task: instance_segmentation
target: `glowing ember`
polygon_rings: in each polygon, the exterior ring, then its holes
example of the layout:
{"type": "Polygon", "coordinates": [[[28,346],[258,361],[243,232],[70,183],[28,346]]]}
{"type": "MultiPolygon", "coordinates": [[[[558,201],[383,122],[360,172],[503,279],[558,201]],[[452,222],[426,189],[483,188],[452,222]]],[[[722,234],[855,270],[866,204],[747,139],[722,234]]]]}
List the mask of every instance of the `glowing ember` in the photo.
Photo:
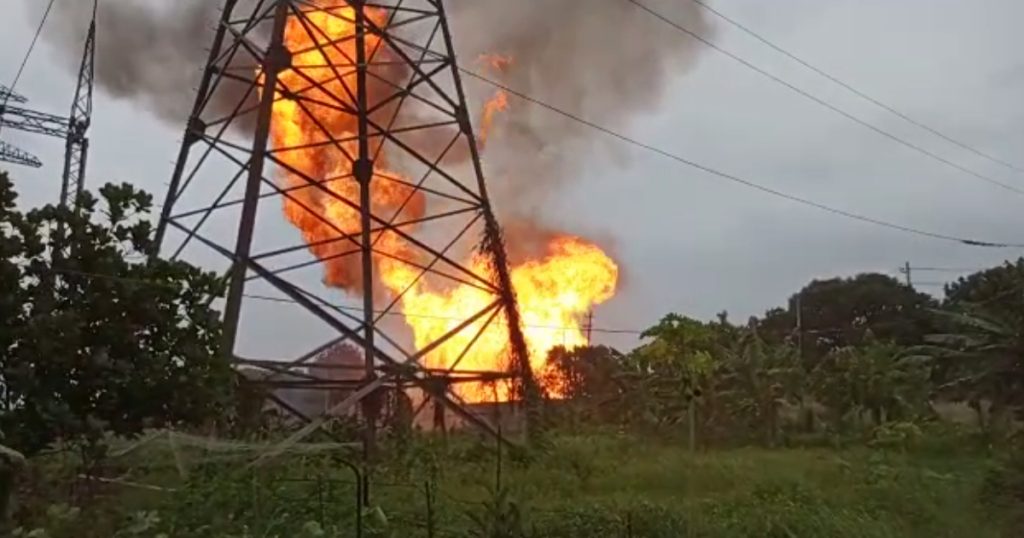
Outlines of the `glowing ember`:
{"type": "Polygon", "coordinates": [[[478,62],[486,67],[495,71],[502,72],[506,71],[513,65],[514,61],[512,56],[497,54],[485,54],[478,57],[478,62]]]}
{"type": "MultiPolygon", "coordinates": [[[[302,94],[315,102],[278,99],[273,108],[272,140],[277,149],[276,155],[282,164],[280,183],[290,196],[283,198],[285,215],[301,232],[312,253],[324,262],[327,284],[359,292],[359,186],[352,174],[352,160],[359,150],[355,137],[358,127],[354,115],[338,111],[352,109],[349,90],[357,86],[353,69],[340,68],[344,80],[325,65],[350,65],[356,56],[352,7],[307,13],[311,29],[292,17],[286,26],[285,43],[293,55],[292,67],[280,74],[280,84],[290,92],[302,94]],[[320,181],[312,187],[301,175],[320,181]],[[323,84],[324,89],[312,89],[315,83],[323,84]],[[342,140],[340,148],[329,139],[342,140]],[[350,236],[337,239],[339,231],[350,236]],[[349,202],[337,200],[330,191],[349,202]]],[[[512,280],[519,302],[531,364],[538,374],[549,350],[558,345],[573,347],[587,343],[580,322],[593,306],[613,296],[619,272],[614,262],[596,246],[576,237],[564,236],[550,241],[546,256],[511,268],[512,280]]],[[[398,234],[388,232],[376,237],[374,260],[379,282],[394,295],[402,294],[401,307],[417,348],[421,350],[494,302],[493,295],[474,286],[419,278],[421,270],[400,260],[417,262],[416,253],[398,234]]],[[[424,366],[488,371],[505,370],[508,344],[506,320],[499,314],[483,329],[490,316],[482,317],[424,356],[424,366]]],[[[397,214],[400,222],[424,216],[426,199],[396,172],[389,171],[386,155],[383,151],[376,159],[371,194],[375,214],[397,214]]],[[[481,138],[485,138],[495,114],[509,106],[504,92],[498,92],[483,112],[481,138]]],[[[494,392],[482,386],[462,385],[454,389],[469,401],[492,400],[494,392]]],[[[492,279],[487,261],[477,254],[465,264],[476,273],[492,279]]],[[[489,55],[486,63],[496,69],[506,69],[512,59],[489,55]]],[[[368,32],[366,47],[376,51],[381,44],[376,36],[368,32]]],[[[380,25],[385,22],[379,11],[367,8],[366,15],[380,25]]],[[[498,387],[498,398],[509,398],[506,387],[498,387]]],[[[387,54],[387,47],[380,47],[378,54],[387,54]]],[[[370,86],[371,93],[385,88],[370,86]]]]}

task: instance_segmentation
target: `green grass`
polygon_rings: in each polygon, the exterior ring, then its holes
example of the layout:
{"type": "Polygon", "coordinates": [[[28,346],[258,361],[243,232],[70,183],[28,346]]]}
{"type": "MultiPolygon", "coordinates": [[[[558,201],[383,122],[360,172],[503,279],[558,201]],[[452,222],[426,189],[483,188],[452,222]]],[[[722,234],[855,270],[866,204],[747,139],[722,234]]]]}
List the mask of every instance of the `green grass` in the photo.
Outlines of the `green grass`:
{"type": "MultiPolygon", "coordinates": [[[[549,449],[526,458],[503,457],[502,484],[531,537],[836,537],[841,538],[1000,537],[1011,510],[991,508],[981,502],[982,484],[993,463],[986,457],[967,453],[889,452],[866,449],[745,449],[691,453],[681,444],[609,434],[554,438],[549,449]]],[[[159,494],[122,494],[115,499],[122,516],[148,510],[160,519],[146,528],[154,534],[125,534],[121,536],[155,536],[157,530],[175,536],[230,537],[353,536],[355,492],[352,476],[339,464],[318,456],[293,457],[258,472],[235,463],[191,464],[186,481],[166,467],[132,479],[158,481],[177,491],[159,494]]],[[[420,443],[375,471],[371,498],[387,519],[386,531],[372,536],[427,536],[428,520],[433,522],[436,536],[477,536],[470,513],[486,514],[485,504],[495,498],[496,465],[492,447],[455,439],[449,443],[420,443]]],[[[169,459],[149,452],[150,462],[169,459]]]]}
{"type": "MultiPolygon", "coordinates": [[[[978,502],[980,486],[990,463],[975,456],[928,457],[866,450],[791,449],[774,451],[749,449],[692,454],[677,445],[621,437],[560,438],[551,452],[529,466],[511,466],[505,474],[513,496],[523,504],[527,518],[554,524],[561,513],[602,515],[613,523],[648,519],[668,522],[664,536],[748,536],[927,537],[999,536],[1000,522],[978,502]]],[[[483,475],[484,465],[459,467],[445,475],[441,487],[462,498],[479,499],[487,494],[475,483],[483,475]]],[[[608,536],[625,536],[610,529],[608,536]]]]}

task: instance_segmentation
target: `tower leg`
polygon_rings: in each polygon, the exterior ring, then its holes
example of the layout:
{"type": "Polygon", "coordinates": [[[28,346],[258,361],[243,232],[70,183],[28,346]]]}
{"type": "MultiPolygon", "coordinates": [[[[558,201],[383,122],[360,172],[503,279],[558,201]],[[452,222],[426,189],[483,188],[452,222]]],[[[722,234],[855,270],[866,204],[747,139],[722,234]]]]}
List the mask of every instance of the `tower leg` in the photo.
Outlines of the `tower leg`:
{"type": "Polygon", "coordinates": [[[214,68],[223,49],[226,34],[237,0],[225,0],[219,23],[216,29],[208,60],[203,72],[191,113],[185,131],[176,161],[157,227],[154,244],[154,255],[158,255],[165,238],[173,207],[182,187],[182,181],[190,151],[198,136],[201,136],[205,129],[200,118],[214,86],[214,79],[217,75],[214,68]]]}
{"type": "Polygon", "coordinates": [[[233,356],[247,271],[247,260],[250,256],[256,215],[265,165],[274,103],[277,96],[277,86],[279,73],[290,65],[290,54],[282,43],[289,10],[288,1],[279,0],[274,12],[274,27],[263,68],[264,83],[253,141],[253,148],[249,165],[241,216],[224,315],[224,336],[223,350],[226,356],[233,356]]]}

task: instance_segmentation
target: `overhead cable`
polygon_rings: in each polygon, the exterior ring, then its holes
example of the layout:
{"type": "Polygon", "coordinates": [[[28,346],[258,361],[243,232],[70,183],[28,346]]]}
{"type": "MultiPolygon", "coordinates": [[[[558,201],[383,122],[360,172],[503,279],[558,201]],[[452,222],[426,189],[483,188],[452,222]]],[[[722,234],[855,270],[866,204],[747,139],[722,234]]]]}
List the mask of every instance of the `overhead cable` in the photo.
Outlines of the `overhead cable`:
{"type": "Polygon", "coordinates": [[[823,77],[842,87],[865,100],[911,124],[928,132],[948,142],[987,160],[1019,172],[1024,172],[1023,168],[980,150],[916,119],[877,98],[872,96],[824,70],[797,56],[732,18],[715,9],[702,0],[690,0],[694,3],[769,47],[823,77]]]}
{"type": "Polygon", "coordinates": [[[653,145],[638,140],[537,99],[495,80],[460,66],[459,70],[466,75],[491,85],[518,98],[555,113],[624,142],[709,174],[762,192],[767,194],[821,210],[839,216],[924,237],[958,243],[969,246],[991,248],[1024,248],[1024,243],[1017,243],[983,240],[938,233],[903,225],[837,208],[802,197],[784,192],[714,168],[683,157],[653,145]]]}
{"type": "Polygon", "coordinates": [[[625,0],[635,5],[654,17],[693,38],[712,49],[805,98],[810,100],[890,140],[915,151],[949,167],[957,170],[975,178],[1019,195],[1024,195],[1024,189],[1019,188],[963,166],[868,122],[828,102],[761,68],[749,61],[723,48],[706,38],[644,4],[638,0],[625,0]]]}

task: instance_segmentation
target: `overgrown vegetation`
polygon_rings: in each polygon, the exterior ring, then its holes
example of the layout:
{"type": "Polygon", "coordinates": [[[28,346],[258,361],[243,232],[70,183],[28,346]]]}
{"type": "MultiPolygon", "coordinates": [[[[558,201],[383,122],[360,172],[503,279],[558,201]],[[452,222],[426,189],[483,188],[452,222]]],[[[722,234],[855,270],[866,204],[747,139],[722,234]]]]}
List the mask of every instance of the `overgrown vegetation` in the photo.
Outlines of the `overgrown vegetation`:
{"type": "Polygon", "coordinates": [[[50,205],[24,214],[15,209],[16,196],[9,177],[0,173],[0,367],[2,386],[0,402],[0,431],[6,444],[30,456],[60,440],[91,452],[100,451],[104,435],[132,436],[148,428],[195,424],[216,416],[225,400],[231,369],[216,354],[220,336],[218,314],[210,306],[223,289],[219,278],[183,263],[147,258],[153,247],[151,225],[147,218],[152,198],[128,185],[108,185],[100,189],[101,202],[87,193],[81,199],[79,213],[50,205]]]}
{"type": "Polygon", "coordinates": [[[655,433],[676,432],[689,422],[696,443],[709,447],[756,443],[769,447],[818,439],[821,443],[872,439],[878,431],[890,431],[898,424],[911,425],[936,422],[944,405],[964,404],[976,412],[974,422],[993,440],[1003,444],[1020,429],[1016,427],[1024,402],[1024,344],[1020,329],[1024,320],[1024,305],[1018,300],[1024,281],[1005,278],[1006,273],[1021,274],[1019,263],[985,271],[994,276],[973,275],[950,286],[950,298],[941,305],[891,278],[876,274],[809,284],[790,301],[792,312],[776,309],[741,326],[731,323],[725,313],[708,323],[671,313],[643,334],[646,343],[627,354],[605,348],[554,349],[548,361],[561,393],[572,396],[561,411],[569,423],[607,424],[655,433]],[[972,287],[984,288],[985,303],[968,302],[972,287]],[[999,298],[1006,297],[1021,308],[1012,308],[999,298]],[[993,292],[992,281],[1003,288],[993,292]]]}
{"type": "Polygon", "coordinates": [[[356,439],[357,428],[342,420],[326,437],[281,445],[289,426],[280,420],[258,420],[262,395],[233,390],[234,373],[219,354],[220,326],[212,303],[223,291],[221,280],[194,267],[153,257],[148,196],[127,185],[108,186],[83,199],[80,215],[53,206],[21,213],[10,180],[0,176],[0,443],[0,501],[15,492],[13,508],[0,503],[0,532],[32,537],[167,536],[226,537],[349,536],[358,525],[366,536],[568,537],[573,536],[815,537],[1016,536],[1024,529],[1024,466],[1014,450],[1024,395],[1024,260],[971,275],[949,286],[941,303],[883,274],[812,282],[792,297],[788,305],[738,325],[723,313],[707,322],[672,313],[644,333],[640,346],[628,352],[602,347],[551,350],[544,384],[565,397],[546,406],[544,445],[497,453],[494,443],[465,434],[447,438],[410,429],[411,402],[383,438],[382,458],[367,468],[343,441],[356,439]],[[272,446],[285,447],[275,458],[256,458],[272,446]],[[969,413],[955,420],[945,415],[959,405],[969,413]]]}
{"type": "MultiPolygon", "coordinates": [[[[367,536],[582,537],[762,537],[766,536],[833,537],[1001,537],[1013,519],[1015,486],[995,481],[997,467],[982,453],[963,449],[939,451],[923,446],[897,451],[881,447],[764,449],[750,448],[691,453],[676,439],[653,440],[628,434],[594,433],[554,437],[549,448],[526,462],[505,461],[501,486],[495,483],[493,450],[467,438],[452,438],[448,444],[415,444],[420,458],[443,462],[440,474],[429,473],[426,465],[413,466],[411,475],[400,476],[385,464],[372,479],[372,506],[358,511],[354,477],[330,457],[292,455],[269,467],[251,468],[242,462],[209,461],[210,455],[190,461],[185,478],[174,470],[173,457],[153,446],[131,464],[139,472],[131,478],[171,489],[159,492],[125,487],[117,497],[96,499],[88,512],[74,514],[79,523],[71,534],[62,534],[64,515],[44,514],[26,523],[29,528],[49,528],[54,536],[189,536],[202,537],[281,536],[352,536],[359,512],[367,536]],[[149,534],[130,534],[141,524],[149,534]],[[92,534],[82,534],[85,521],[92,534]]],[[[965,439],[948,432],[944,443],[963,445],[965,439]]]]}

